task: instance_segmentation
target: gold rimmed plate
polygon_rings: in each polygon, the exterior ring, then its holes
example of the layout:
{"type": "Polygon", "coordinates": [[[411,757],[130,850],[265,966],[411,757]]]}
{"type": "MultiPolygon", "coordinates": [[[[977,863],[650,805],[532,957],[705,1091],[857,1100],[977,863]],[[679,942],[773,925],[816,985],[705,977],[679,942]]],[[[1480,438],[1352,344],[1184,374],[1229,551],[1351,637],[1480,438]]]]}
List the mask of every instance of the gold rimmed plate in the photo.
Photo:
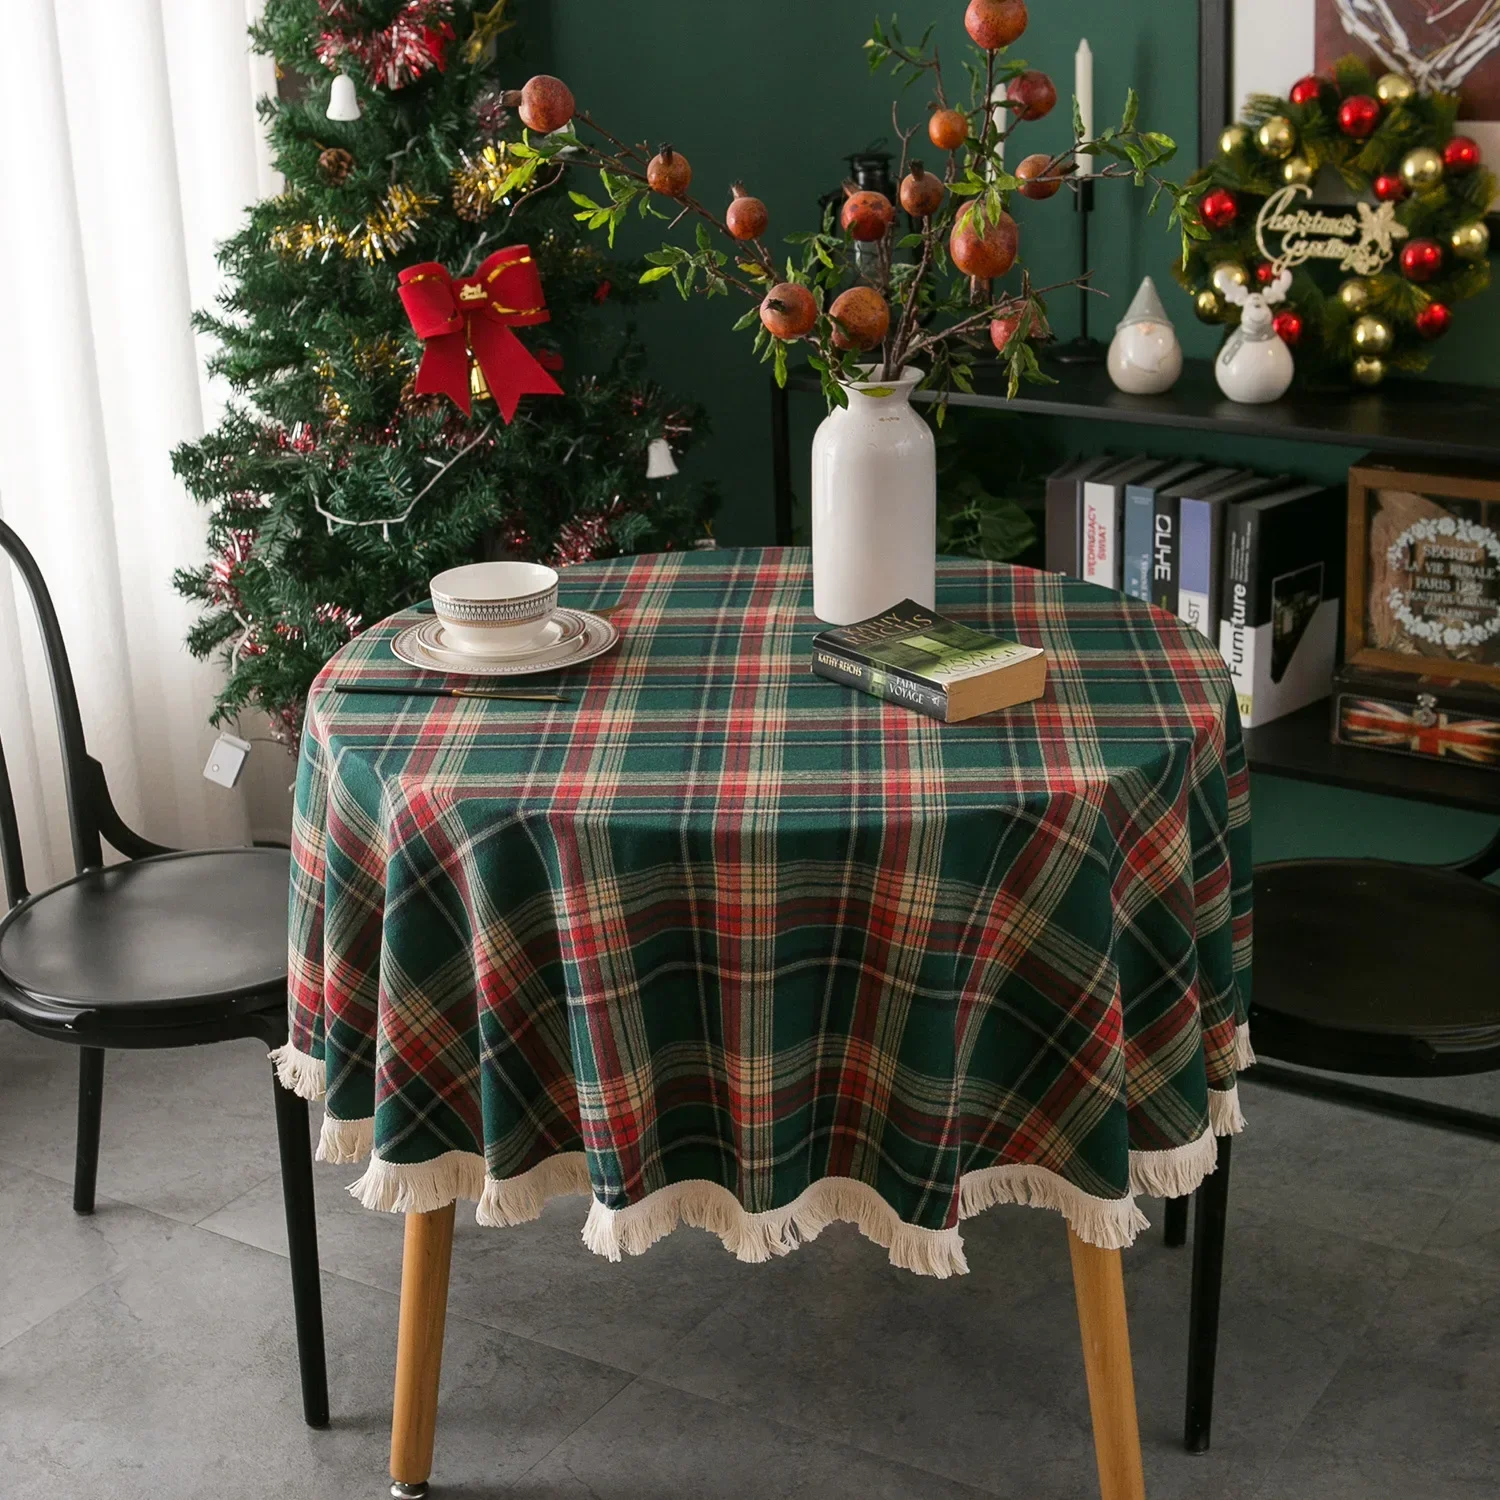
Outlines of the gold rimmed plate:
{"type": "Polygon", "coordinates": [[[549,625],[546,636],[522,650],[504,655],[482,656],[459,649],[446,638],[441,622],[434,617],[422,620],[398,633],[390,643],[394,656],[420,669],[452,675],[491,677],[516,677],[532,675],[574,666],[604,654],[618,642],[618,632],[610,622],[588,612],[559,608],[549,625]]]}

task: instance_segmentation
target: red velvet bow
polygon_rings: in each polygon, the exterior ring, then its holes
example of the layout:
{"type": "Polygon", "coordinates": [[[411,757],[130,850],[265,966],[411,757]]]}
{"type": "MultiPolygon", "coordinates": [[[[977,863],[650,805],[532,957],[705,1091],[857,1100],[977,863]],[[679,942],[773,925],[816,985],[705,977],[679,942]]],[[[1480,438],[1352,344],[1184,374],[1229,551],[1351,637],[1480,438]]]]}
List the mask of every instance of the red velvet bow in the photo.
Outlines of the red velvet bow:
{"type": "Polygon", "coordinates": [[[507,425],[513,419],[521,397],[527,394],[562,394],[562,390],[511,329],[549,321],[540,278],[528,246],[511,246],[488,257],[471,277],[454,279],[441,264],[429,261],[401,271],[399,293],[415,332],[426,344],[414,389],[419,394],[446,394],[467,414],[471,413],[470,354],[477,363],[507,425]]]}

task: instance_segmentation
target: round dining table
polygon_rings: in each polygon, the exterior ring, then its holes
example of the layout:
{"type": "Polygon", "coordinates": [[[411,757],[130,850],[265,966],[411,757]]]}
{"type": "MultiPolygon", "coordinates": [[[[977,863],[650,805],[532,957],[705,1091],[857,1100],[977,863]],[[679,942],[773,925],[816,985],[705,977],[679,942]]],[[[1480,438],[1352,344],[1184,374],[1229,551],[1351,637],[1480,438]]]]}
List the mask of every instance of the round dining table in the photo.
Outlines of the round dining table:
{"type": "Polygon", "coordinates": [[[1246,1031],[1252,895],[1248,780],[1234,688],[1214,646],[1185,623],[1119,594],[1045,572],[957,557],[938,561],[937,609],[954,620],[1044,648],[1049,672],[1041,699],[949,725],[813,675],[810,554],[791,548],[671,552],[564,569],[560,603],[606,616],[621,634],[615,649],[573,669],[509,680],[425,673],[393,655],[392,639],[423,617],[423,605],[370,628],[328,661],[309,697],[294,812],[288,1045],[276,1054],[283,1084],[325,1104],[319,1159],[366,1165],[351,1190],[366,1207],[407,1215],[390,1462],[395,1495],[425,1494],[433,1462],[443,1329],[456,1200],[474,1201],[479,1223],[521,1234],[554,1195],[588,1195],[584,1246],[613,1260],[643,1252],[681,1223],[708,1229],[745,1262],[787,1254],[834,1221],[850,1222],[908,1272],[939,1277],[965,1273],[962,1220],[1000,1203],[1039,1205],[1066,1219],[1103,1500],[1144,1496],[1120,1253],[1147,1226],[1136,1196],[1185,1197],[1215,1168],[1219,1138],[1242,1129],[1236,1074],[1253,1060],[1246,1031]]]}

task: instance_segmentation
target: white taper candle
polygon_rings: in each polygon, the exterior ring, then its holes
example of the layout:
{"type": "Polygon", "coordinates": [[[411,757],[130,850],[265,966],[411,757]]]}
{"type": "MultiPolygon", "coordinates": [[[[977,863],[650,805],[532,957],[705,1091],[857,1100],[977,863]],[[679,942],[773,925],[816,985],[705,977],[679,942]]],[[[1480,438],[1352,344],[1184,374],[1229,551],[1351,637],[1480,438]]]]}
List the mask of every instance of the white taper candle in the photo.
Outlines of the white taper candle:
{"type": "MultiPolygon", "coordinates": [[[[1082,124],[1082,139],[1092,139],[1094,135],[1093,88],[1093,55],[1088,42],[1085,38],[1080,40],[1075,56],[1075,80],[1074,91],[1082,124]]],[[[1093,156],[1081,155],[1078,159],[1078,170],[1080,175],[1091,175],[1096,169],[1093,156]]]]}

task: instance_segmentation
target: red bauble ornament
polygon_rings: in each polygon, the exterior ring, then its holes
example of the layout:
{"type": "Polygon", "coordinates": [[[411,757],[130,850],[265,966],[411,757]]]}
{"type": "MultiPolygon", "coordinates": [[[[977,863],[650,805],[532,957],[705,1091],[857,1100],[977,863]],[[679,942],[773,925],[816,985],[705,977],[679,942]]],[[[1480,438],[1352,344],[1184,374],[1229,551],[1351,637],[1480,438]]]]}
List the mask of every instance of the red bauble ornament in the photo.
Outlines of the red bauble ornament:
{"type": "Polygon", "coordinates": [[[1302,317],[1293,310],[1284,309],[1275,314],[1273,321],[1274,332],[1290,347],[1295,348],[1301,339],[1304,327],[1302,317]]]}
{"type": "Polygon", "coordinates": [[[1276,268],[1269,262],[1261,261],[1255,267],[1255,276],[1258,283],[1263,286],[1269,285],[1274,281],[1277,274],[1276,268]]]}
{"type": "Polygon", "coordinates": [[[1230,226],[1237,217],[1239,206],[1234,194],[1225,188],[1214,188],[1200,198],[1199,207],[1204,223],[1213,229],[1224,229],[1230,226]]]}
{"type": "Polygon", "coordinates": [[[1418,313],[1415,320],[1415,326],[1420,336],[1429,340],[1441,337],[1451,325],[1452,313],[1448,306],[1439,302],[1432,302],[1418,313]]]}
{"type": "Polygon", "coordinates": [[[1465,135],[1455,135],[1446,142],[1442,152],[1445,168],[1450,172],[1461,173],[1471,171],[1479,166],[1481,158],[1480,148],[1474,139],[1465,135]]]}
{"type": "Polygon", "coordinates": [[[1437,241],[1429,238],[1418,238],[1408,242],[1402,249],[1400,261],[1403,274],[1413,282],[1427,282],[1441,270],[1443,262],[1443,249],[1437,241]]]}
{"type": "Polygon", "coordinates": [[[1294,84],[1288,94],[1291,102],[1304,107],[1317,101],[1320,97],[1324,81],[1317,75],[1306,75],[1294,84]]]}
{"type": "Polygon", "coordinates": [[[1380,117],[1380,104],[1374,97],[1366,95],[1353,95],[1343,101],[1339,108],[1338,119],[1341,132],[1356,139],[1364,139],[1374,131],[1380,117]]]}
{"type": "Polygon", "coordinates": [[[1376,176],[1371,187],[1378,201],[1398,202],[1406,196],[1408,189],[1402,177],[1394,172],[1376,176]]]}

